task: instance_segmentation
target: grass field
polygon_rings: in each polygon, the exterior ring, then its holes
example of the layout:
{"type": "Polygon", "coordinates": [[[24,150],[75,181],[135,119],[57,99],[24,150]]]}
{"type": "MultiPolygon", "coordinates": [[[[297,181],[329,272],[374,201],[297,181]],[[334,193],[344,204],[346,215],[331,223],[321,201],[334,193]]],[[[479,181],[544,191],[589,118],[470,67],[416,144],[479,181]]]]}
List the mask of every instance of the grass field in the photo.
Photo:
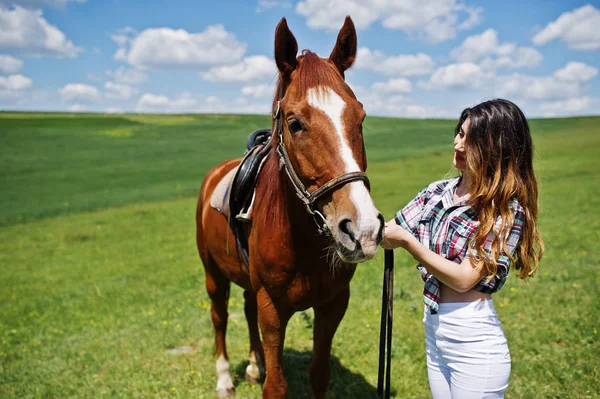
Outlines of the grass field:
{"type": "MultiPolygon", "coordinates": [[[[214,397],[215,379],[212,330],[202,268],[195,246],[195,198],[204,173],[220,160],[242,155],[247,133],[270,123],[266,116],[212,115],[154,116],[0,113],[0,398],[214,397]],[[170,354],[170,349],[190,344],[192,353],[170,354]]],[[[536,166],[541,188],[540,229],[548,249],[536,277],[527,283],[511,276],[504,289],[493,296],[511,349],[513,364],[508,398],[594,398],[600,396],[599,298],[600,208],[600,118],[531,120],[536,150],[536,166]]],[[[368,118],[364,130],[374,200],[387,219],[427,183],[445,177],[451,167],[453,121],[368,118]]],[[[378,329],[383,256],[381,251],[374,260],[360,265],[353,281],[350,306],[334,340],[330,398],[367,398],[376,396],[378,329]]],[[[392,382],[396,397],[419,398],[428,396],[422,321],[421,280],[410,257],[397,250],[392,382]]],[[[291,398],[310,397],[308,374],[312,345],[312,310],[295,315],[288,329],[284,362],[291,398]]],[[[231,292],[228,342],[238,398],[259,398],[261,389],[243,381],[248,345],[242,291],[236,287],[231,292]]]]}

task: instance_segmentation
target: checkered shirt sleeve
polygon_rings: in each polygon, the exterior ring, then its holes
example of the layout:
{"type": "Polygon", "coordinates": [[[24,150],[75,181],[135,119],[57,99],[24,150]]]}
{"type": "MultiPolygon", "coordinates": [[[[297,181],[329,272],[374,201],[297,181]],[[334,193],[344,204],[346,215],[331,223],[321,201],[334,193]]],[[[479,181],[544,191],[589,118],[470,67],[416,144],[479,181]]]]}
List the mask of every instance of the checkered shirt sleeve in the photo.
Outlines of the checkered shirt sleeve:
{"type": "Polygon", "coordinates": [[[395,218],[396,223],[406,230],[411,232],[416,238],[419,238],[417,232],[417,227],[423,213],[424,206],[427,201],[427,195],[428,187],[426,187],[418,193],[414,199],[410,201],[407,205],[396,213],[395,218]]]}

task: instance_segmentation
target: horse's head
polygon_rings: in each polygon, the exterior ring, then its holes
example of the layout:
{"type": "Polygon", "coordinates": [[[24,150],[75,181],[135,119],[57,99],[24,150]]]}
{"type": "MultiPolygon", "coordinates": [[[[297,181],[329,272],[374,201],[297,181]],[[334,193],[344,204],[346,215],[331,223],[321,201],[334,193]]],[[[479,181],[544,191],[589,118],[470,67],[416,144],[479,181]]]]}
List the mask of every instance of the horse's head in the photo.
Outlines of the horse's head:
{"type": "MultiPolygon", "coordinates": [[[[279,72],[279,79],[273,112],[279,111],[283,144],[293,168],[307,190],[311,193],[336,178],[354,172],[365,172],[367,164],[362,132],[362,124],[366,115],[362,105],[344,79],[344,73],[354,62],[357,46],[356,32],[351,17],[347,17],[339,33],[336,44],[328,59],[324,59],[309,51],[305,51],[297,57],[298,48],[296,40],[283,18],[277,27],[275,37],[275,59],[279,72]],[[280,95],[282,100],[277,104],[280,95]]],[[[383,234],[383,217],[375,207],[365,181],[354,179],[339,186],[317,200],[315,209],[324,215],[325,222],[335,242],[334,246],[339,256],[345,261],[355,263],[373,258],[383,234]]]]}

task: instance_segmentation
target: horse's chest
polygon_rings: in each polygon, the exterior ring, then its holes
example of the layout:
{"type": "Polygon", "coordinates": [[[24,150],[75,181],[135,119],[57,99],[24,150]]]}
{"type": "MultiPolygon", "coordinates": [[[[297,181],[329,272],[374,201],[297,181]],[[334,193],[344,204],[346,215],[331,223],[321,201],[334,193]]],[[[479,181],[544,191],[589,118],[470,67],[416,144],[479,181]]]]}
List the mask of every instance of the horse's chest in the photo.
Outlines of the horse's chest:
{"type": "Polygon", "coordinates": [[[303,310],[312,307],[324,305],[334,299],[337,294],[348,286],[353,273],[347,273],[334,277],[326,273],[320,273],[309,275],[304,275],[299,273],[289,284],[286,295],[288,303],[298,310],[303,310]]]}

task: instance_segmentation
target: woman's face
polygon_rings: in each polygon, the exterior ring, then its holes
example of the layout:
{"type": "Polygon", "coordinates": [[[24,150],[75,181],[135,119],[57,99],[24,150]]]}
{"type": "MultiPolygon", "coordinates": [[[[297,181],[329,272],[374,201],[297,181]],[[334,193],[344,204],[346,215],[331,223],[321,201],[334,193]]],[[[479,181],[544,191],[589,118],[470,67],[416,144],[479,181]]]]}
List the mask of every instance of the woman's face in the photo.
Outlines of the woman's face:
{"type": "Polygon", "coordinates": [[[456,135],[454,139],[454,154],[453,163],[456,168],[465,173],[466,167],[466,137],[469,131],[470,125],[470,118],[467,118],[461,126],[460,131],[456,135]]]}

